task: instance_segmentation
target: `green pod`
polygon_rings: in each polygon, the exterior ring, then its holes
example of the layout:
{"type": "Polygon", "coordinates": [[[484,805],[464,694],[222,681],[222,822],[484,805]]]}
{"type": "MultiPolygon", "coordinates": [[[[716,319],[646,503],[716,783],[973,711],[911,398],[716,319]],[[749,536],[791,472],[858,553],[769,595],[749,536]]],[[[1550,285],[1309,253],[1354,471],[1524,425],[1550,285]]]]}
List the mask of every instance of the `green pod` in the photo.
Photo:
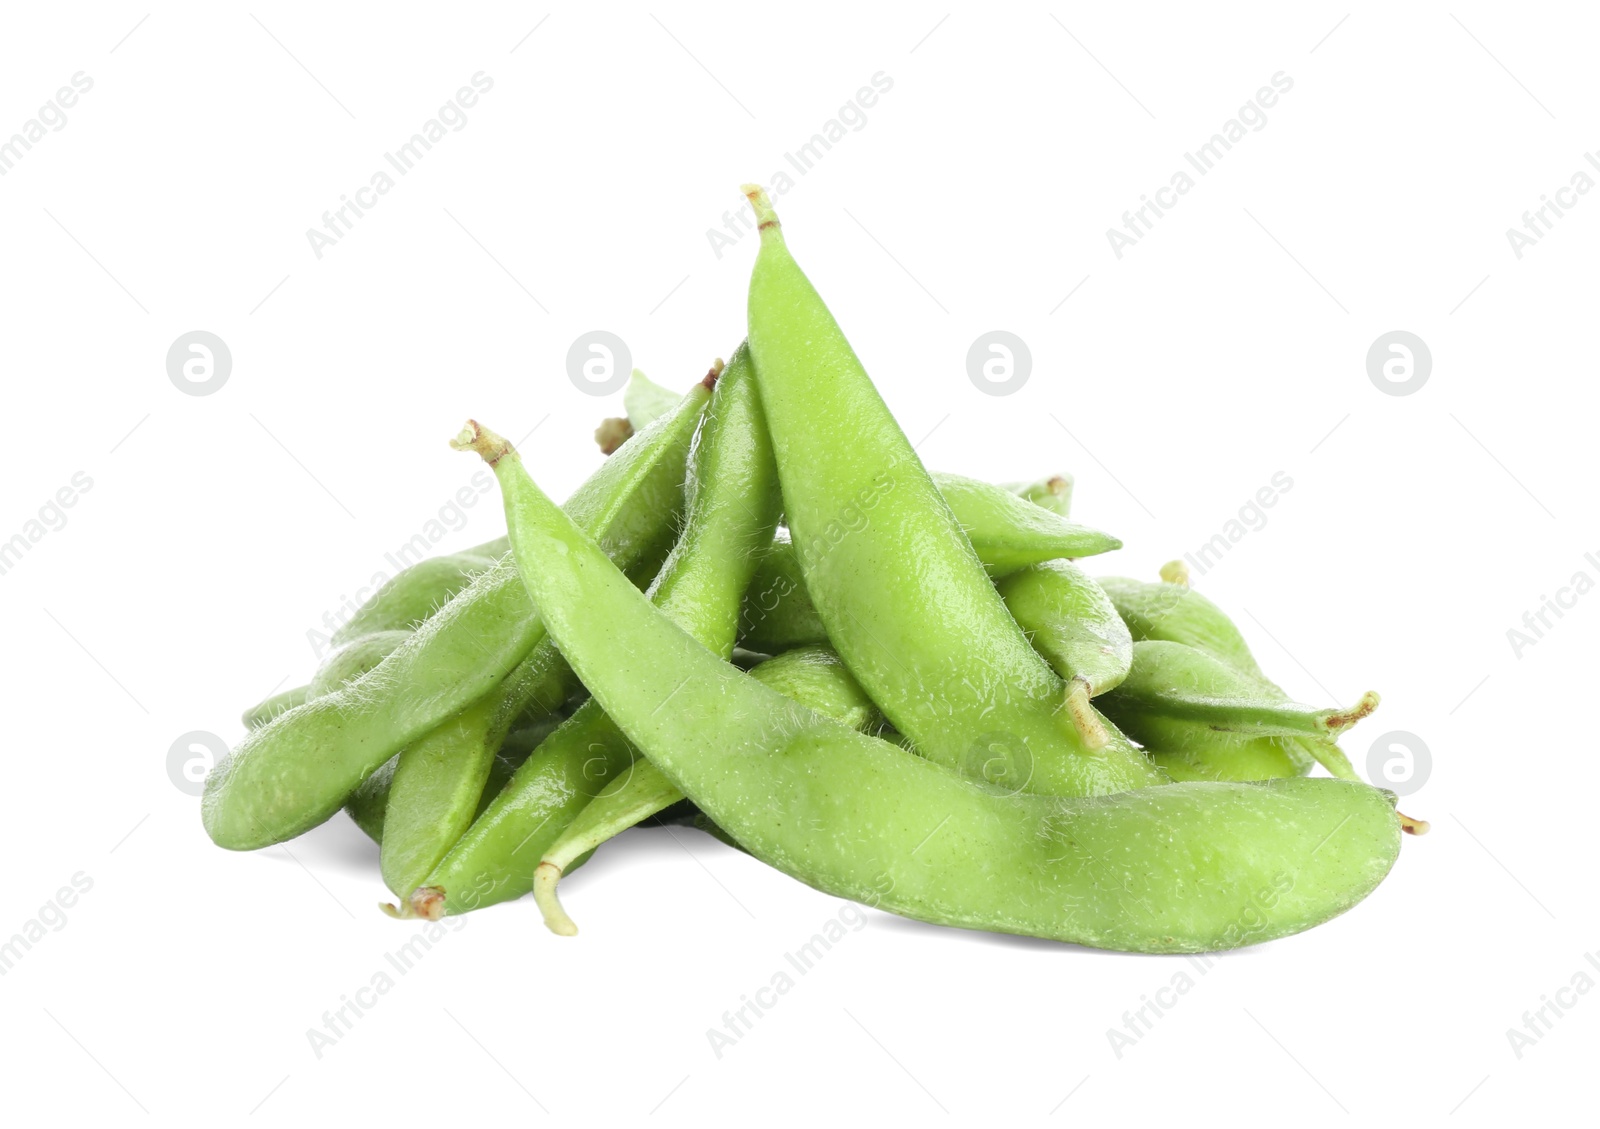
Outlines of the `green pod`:
{"type": "Polygon", "coordinates": [[[1306,738],[1327,744],[1378,707],[1378,695],[1368,691],[1352,709],[1316,709],[1286,700],[1281,694],[1203,650],[1183,644],[1158,639],[1134,643],[1132,668],[1120,686],[1102,700],[1102,709],[1133,738],[1152,748],[1174,748],[1173,727],[1195,726],[1212,733],[1223,733],[1246,737],[1306,738]]]}
{"type": "Polygon", "coordinates": [[[1080,559],[1119,549],[1123,543],[1113,536],[1074,523],[1001,487],[974,479],[943,472],[932,472],[930,477],[974,549],[981,543],[979,558],[990,577],[1003,576],[1028,566],[1057,558],[1080,559]]]}
{"type": "Polygon", "coordinates": [[[1132,660],[1132,642],[1127,629],[1108,598],[1095,582],[1068,560],[1056,560],[1026,568],[997,582],[997,590],[1034,648],[1067,684],[1066,707],[1085,742],[1092,750],[1103,747],[1109,736],[1088,701],[1123,682],[1132,660]]]}
{"type": "MultiPolygon", "coordinates": [[[[480,814],[489,772],[511,729],[554,714],[572,694],[583,689],[548,636],[489,693],[401,751],[395,760],[388,802],[387,835],[379,865],[386,885],[397,897],[405,898],[422,883],[480,814]]],[[[657,574],[662,560],[653,553],[638,560],[628,573],[637,586],[657,574]]]]}
{"type": "Polygon", "coordinates": [[[1006,488],[1027,500],[1064,518],[1069,517],[1074,484],[1072,476],[1063,472],[1028,483],[1008,484],[1006,488]]]}
{"type": "Polygon", "coordinates": [[[412,632],[406,629],[391,629],[353,638],[326,658],[308,685],[309,696],[316,697],[335,691],[358,679],[377,666],[410,637],[412,632]]]}
{"type": "MultiPolygon", "coordinates": [[[[996,486],[955,475],[934,472],[931,476],[984,568],[993,577],[1004,576],[1028,566],[1060,558],[1083,558],[1119,548],[1121,542],[1109,535],[1071,523],[996,486]]],[[[746,597],[741,616],[741,643],[751,649],[771,653],[827,641],[827,632],[805,588],[800,560],[791,538],[781,533],[763,558],[746,597]]]]}
{"type": "Polygon", "coordinates": [[[286,690],[269,696],[245,711],[240,718],[247,729],[256,729],[270,721],[280,714],[304,703],[311,695],[311,687],[307,685],[286,690]]]}
{"type": "Polygon", "coordinates": [[[1253,678],[1266,679],[1235,624],[1211,600],[1184,584],[1164,582],[1149,582],[1114,577],[1097,579],[1128,628],[1134,641],[1166,641],[1184,644],[1210,654],[1253,678]]]}
{"type": "Polygon", "coordinates": [[[1215,732],[1198,726],[1162,726],[1157,722],[1152,735],[1159,743],[1146,746],[1146,753],[1175,781],[1258,781],[1305,776],[1316,762],[1294,739],[1262,737],[1250,738],[1215,732]]]}
{"type": "Polygon", "coordinates": [[[245,712],[242,719],[247,728],[256,729],[278,715],[348,681],[376,665],[388,652],[383,650],[374,661],[363,665],[360,648],[352,650],[352,644],[382,647],[369,642],[370,637],[396,638],[395,632],[409,632],[466,586],[475,576],[503,558],[509,547],[506,539],[502,537],[461,552],[417,562],[383,584],[329,639],[335,649],[309,685],[273,695],[245,712]]]}
{"type": "Polygon", "coordinates": [[[1323,778],[1253,784],[1185,783],[1079,799],[1006,792],[983,785],[790,701],[717,657],[648,603],[577,526],[534,485],[514,453],[504,451],[494,464],[505,500],[515,560],[556,641],[590,691],[648,758],[718,826],[752,855],[824,892],[935,923],[1044,937],[1097,947],[1145,952],[1200,952],[1270,940],[1314,926],[1352,907],[1379,885],[1399,853],[1399,824],[1388,797],[1370,786],[1323,778]],[[648,662],[618,663],[617,654],[649,656],[648,662]]]}
{"type": "MultiPolygon", "coordinates": [[[[1111,598],[1136,643],[1162,641],[1184,644],[1198,649],[1256,681],[1262,696],[1288,702],[1288,696],[1263,673],[1235,624],[1212,601],[1188,587],[1182,561],[1163,566],[1163,579],[1159,584],[1121,578],[1103,578],[1098,582],[1111,598]]],[[[1334,741],[1317,737],[1293,736],[1274,739],[1285,748],[1275,753],[1263,745],[1255,757],[1226,748],[1217,755],[1235,764],[1237,772],[1252,771],[1271,766],[1289,768],[1301,766],[1308,756],[1342,779],[1357,780],[1361,778],[1334,741]]],[[[1160,742],[1146,747],[1158,763],[1162,762],[1160,742]]]]}
{"type": "Polygon", "coordinates": [[[663,415],[671,411],[681,397],[674,391],[648,379],[642,371],[634,369],[624,393],[624,405],[627,421],[634,433],[641,431],[663,415]]]}
{"type": "Polygon", "coordinates": [[[867,731],[876,728],[881,721],[879,711],[833,650],[824,646],[809,646],[791,650],[751,668],[750,675],[767,687],[853,729],[867,731]]]}
{"type": "Polygon", "coordinates": [[[998,592],[1032,644],[1064,680],[1083,682],[1091,698],[1118,686],[1128,674],[1134,647],[1127,628],[1109,599],[1094,581],[1070,561],[1056,560],[1027,568],[997,581],[998,592]]]}
{"type": "MultiPolygon", "coordinates": [[[[376,668],[342,690],[307,702],[248,734],[208,775],[202,800],[202,819],[214,843],[229,849],[254,849],[291,838],[332,816],[363,779],[400,750],[496,688],[546,635],[514,565],[504,560],[480,574],[376,668]]],[[[626,565],[653,554],[672,536],[689,445],[710,390],[702,381],[668,414],[606,461],[567,503],[576,519],[626,565]]]]}
{"type": "MultiPolygon", "coordinates": [[[[628,773],[612,781],[586,805],[544,853],[535,876],[534,891],[547,926],[560,935],[575,935],[577,928],[560,904],[555,890],[561,877],[605,842],[628,829],[684,800],[684,794],[650,761],[639,758],[628,773]]],[[[750,676],[765,686],[855,730],[864,730],[878,722],[878,711],[835,653],[823,646],[796,649],[751,668],[750,676]]]]}
{"type": "MultiPolygon", "coordinates": [[[[779,509],[777,478],[745,349],[741,346],[719,379],[690,460],[683,533],[652,586],[648,598],[724,659],[733,651],[740,603],[763,547],[771,542],[779,509]]],[[[592,698],[552,735],[483,814],[414,887],[404,912],[430,917],[493,904],[532,890],[535,869],[548,846],[606,783],[635,763],[637,751],[592,698]]]]}
{"type": "Polygon", "coordinates": [[[501,538],[455,553],[422,560],[410,566],[383,584],[330,638],[334,646],[342,647],[354,640],[380,632],[415,629],[429,616],[471,583],[476,576],[494,566],[508,551],[507,539],[501,538]]]}
{"type": "MultiPolygon", "coordinates": [[[[759,221],[760,243],[748,294],[749,345],[782,483],[784,510],[806,585],[832,645],[888,719],[932,761],[995,783],[1056,795],[1107,794],[1161,782],[1166,778],[1127,739],[1108,731],[1104,748],[1089,748],[1063,709],[1067,688],[1031,647],[993,588],[966,535],[819,295],[789,253],[765,192],[749,193],[759,221]]],[[[1054,519],[1054,515],[995,488],[1035,520],[1054,519]]]]}
{"type": "MultiPolygon", "coordinates": [[[[556,727],[558,722],[552,719],[545,719],[514,731],[493,759],[478,807],[480,814],[511,778],[514,772],[556,727]]],[[[376,843],[382,843],[385,816],[390,787],[399,759],[395,757],[386,762],[360,785],[345,804],[346,814],[376,843]]]]}
{"type": "Polygon", "coordinates": [[[739,626],[739,646],[758,653],[777,654],[797,647],[825,644],[828,633],[806,590],[799,561],[787,531],[780,530],[773,543],[763,553],[749,588],[742,601],[739,626]]]}

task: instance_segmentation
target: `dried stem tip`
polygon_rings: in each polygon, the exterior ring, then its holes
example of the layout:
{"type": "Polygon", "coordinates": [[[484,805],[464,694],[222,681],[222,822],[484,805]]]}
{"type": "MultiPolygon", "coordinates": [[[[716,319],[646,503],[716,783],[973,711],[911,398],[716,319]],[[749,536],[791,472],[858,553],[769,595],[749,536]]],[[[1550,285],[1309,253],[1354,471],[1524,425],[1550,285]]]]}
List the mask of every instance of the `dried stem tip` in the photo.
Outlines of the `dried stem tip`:
{"type": "Polygon", "coordinates": [[[593,435],[603,454],[608,455],[613,453],[634,434],[630,421],[623,417],[613,417],[604,419],[593,435]]]}
{"type": "Polygon", "coordinates": [[[742,185],[741,190],[753,208],[758,222],[758,230],[764,230],[770,227],[779,227],[780,223],[764,188],[755,184],[742,185]]]}
{"type": "Polygon", "coordinates": [[[445,903],[445,891],[439,887],[420,887],[398,906],[390,903],[380,903],[379,908],[387,915],[398,920],[410,920],[421,919],[436,921],[444,915],[445,903]]]}
{"type": "Polygon", "coordinates": [[[1374,691],[1368,691],[1348,710],[1327,715],[1326,723],[1330,731],[1336,734],[1340,734],[1370,715],[1378,708],[1381,700],[1380,695],[1374,691]]]}
{"type": "Polygon", "coordinates": [[[1397,814],[1403,831],[1409,834],[1418,836],[1427,834],[1431,827],[1430,822],[1411,817],[1397,810],[1397,814]]]}
{"type": "Polygon", "coordinates": [[[471,450],[477,453],[492,467],[502,458],[515,452],[510,443],[498,434],[482,426],[475,420],[468,419],[461,432],[451,442],[451,446],[458,450],[471,450]]]}

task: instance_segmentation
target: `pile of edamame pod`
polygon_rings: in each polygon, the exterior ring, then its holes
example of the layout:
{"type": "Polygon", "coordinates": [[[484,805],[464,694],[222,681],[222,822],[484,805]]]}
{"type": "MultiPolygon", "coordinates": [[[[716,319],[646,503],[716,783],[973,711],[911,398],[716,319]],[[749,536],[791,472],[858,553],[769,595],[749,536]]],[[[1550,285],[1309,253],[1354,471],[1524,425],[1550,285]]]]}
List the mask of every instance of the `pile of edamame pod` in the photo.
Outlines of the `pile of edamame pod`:
{"type": "Polygon", "coordinates": [[[1360,781],[1336,739],[1378,704],[1371,692],[1346,709],[1299,705],[1267,678],[1232,621],[1170,565],[1158,580],[1091,578],[1076,562],[1120,547],[1118,539],[1068,520],[1070,478],[1007,487],[926,470],[789,248],[765,193],[747,188],[761,231],[749,292],[747,340],[681,396],[634,376],[625,419],[607,420],[596,435],[609,457],[561,507],[539,490],[510,443],[472,420],[452,443],[492,466],[504,497],[508,538],[418,564],[390,581],[339,630],[337,650],[306,687],[270,698],[246,713],[247,735],[205,781],[203,824],[218,846],[254,850],[295,837],[344,810],[377,842],[393,917],[438,919],[532,894],[551,930],[574,934],[556,884],[619,832],[647,820],[692,824],[816,889],[923,921],[1137,952],[1200,952],[1255,943],[1312,928],[1362,901],[1392,868],[1403,831],[1427,827],[1396,812],[1394,795],[1360,781]]]}

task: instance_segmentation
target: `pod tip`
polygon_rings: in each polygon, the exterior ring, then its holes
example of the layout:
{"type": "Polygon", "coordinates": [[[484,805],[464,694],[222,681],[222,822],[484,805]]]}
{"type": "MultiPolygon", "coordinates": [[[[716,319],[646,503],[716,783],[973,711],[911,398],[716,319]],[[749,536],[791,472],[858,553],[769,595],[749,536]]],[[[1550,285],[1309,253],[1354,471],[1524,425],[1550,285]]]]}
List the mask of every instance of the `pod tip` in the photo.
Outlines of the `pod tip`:
{"type": "Polygon", "coordinates": [[[603,454],[608,455],[613,453],[634,434],[631,423],[624,417],[611,417],[603,420],[594,433],[595,439],[603,454]]]}
{"type": "Polygon", "coordinates": [[[492,467],[502,458],[514,452],[510,443],[498,434],[480,424],[475,420],[469,419],[455,438],[451,440],[451,446],[458,450],[471,450],[478,454],[492,467]]]}
{"type": "Polygon", "coordinates": [[[1159,573],[1160,579],[1164,582],[1188,587],[1190,583],[1190,572],[1187,564],[1182,559],[1170,561],[1160,567],[1159,573]]]}
{"type": "Polygon", "coordinates": [[[772,206],[766,190],[758,184],[746,184],[741,186],[741,191],[750,203],[758,219],[758,231],[780,226],[778,218],[772,206]]]}
{"type": "Polygon", "coordinates": [[[443,888],[435,886],[423,886],[413,891],[407,901],[408,915],[435,922],[444,916],[446,893],[443,888]]]}
{"type": "Polygon", "coordinates": [[[701,384],[708,389],[713,389],[725,368],[725,362],[719,357],[714,359],[706,374],[702,379],[701,384]]]}
{"type": "Polygon", "coordinates": [[[1378,707],[1381,701],[1380,695],[1374,691],[1367,691],[1350,709],[1332,713],[1327,719],[1327,725],[1333,734],[1341,734],[1373,713],[1378,707]]]}
{"type": "Polygon", "coordinates": [[[1403,831],[1409,834],[1419,836],[1427,834],[1432,827],[1429,821],[1416,819],[1396,810],[1403,831]]]}

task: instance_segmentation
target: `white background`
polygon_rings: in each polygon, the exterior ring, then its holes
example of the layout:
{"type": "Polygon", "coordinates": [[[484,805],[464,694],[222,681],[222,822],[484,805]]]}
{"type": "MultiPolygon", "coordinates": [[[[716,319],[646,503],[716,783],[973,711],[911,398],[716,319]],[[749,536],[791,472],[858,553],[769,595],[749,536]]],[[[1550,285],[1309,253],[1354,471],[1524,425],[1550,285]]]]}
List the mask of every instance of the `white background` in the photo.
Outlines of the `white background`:
{"type": "MultiPolygon", "coordinates": [[[[0,136],[10,135],[79,70],[94,88],[0,180],[5,396],[0,541],[82,471],[93,485],[0,581],[8,688],[3,940],[81,872],[93,886],[0,981],[0,1071],[18,1116],[282,1124],[497,1113],[523,1121],[747,1121],[1216,1119],[1506,1124],[1582,1102],[1600,1023],[1600,992],[1586,995],[1519,1058],[1506,1037],[1600,949],[1592,851],[1594,635],[1600,600],[1584,597],[1519,657],[1506,631],[1592,564],[1593,266],[1600,198],[1586,197],[1518,260],[1505,236],[1597,148],[1594,25],[1568,7],[1390,6],[888,8],[862,5],[427,7],[13,5],[0,28],[0,136]],[[637,832],[610,846],[566,888],[581,937],[550,936],[527,901],[466,918],[320,1059],[306,1033],[377,973],[414,928],[380,917],[376,850],[342,816],[290,847],[237,856],[213,848],[168,768],[174,740],[197,729],[236,742],[241,708],[315,669],[309,633],[468,481],[475,466],[445,443],[469,413],[514,436],[543,421],[525,450],[535,476],[560,497],[598,464],[589,432],[621,405],[574,387],[564,357],[582,331],[617,332],[652,378],[684,388],[740,340],[752,239],[714,253],[707,233],[880,71],[894,85],[779,203],[790,241],[930,466],[1003,480],[1071,471],[1079,516],[1127,541],[1100,570],[1141,576],[1212,537],[1280,470],[1294,486],[1198,585],[1236,615],[1264,664],[1295,695],[1326,705],[1378,688],[1384,707],[1345,742],[1359,765],[1384,731],[1413,733],[1432,753],[1432,774],[1403,806],[1434,823],[1364,905],[1314,932],[1195,965],[925,927],[874,912],[719,1060],[706,1037],[841,905],[695,833],[637,832]],[[469,117],[319,260],[305,236],[479,70],[494,80],[469,117]],[[1120,261],[1105,235],[1280,70],[1294,89],[1120,261]],[[983,395],[965,371],[968,346],[997,327],[1029,343],[1034,371],[1015,395],[983,395]],[[234,357],[225,387],[194,397],[167,379],[167,347],[195,328],[221,335],[234,357]],[[1432,376],[1415,395],[1387,395],[1367,377],[1368,346],[1398,328],[1431,346],[1432,376]],[[1119,1058],[1106,1033],[1181,973],[1195,985],[1119,1058]]],[[[502,530],[491,493],[438,547],[456,550],[502,530]]]]}

